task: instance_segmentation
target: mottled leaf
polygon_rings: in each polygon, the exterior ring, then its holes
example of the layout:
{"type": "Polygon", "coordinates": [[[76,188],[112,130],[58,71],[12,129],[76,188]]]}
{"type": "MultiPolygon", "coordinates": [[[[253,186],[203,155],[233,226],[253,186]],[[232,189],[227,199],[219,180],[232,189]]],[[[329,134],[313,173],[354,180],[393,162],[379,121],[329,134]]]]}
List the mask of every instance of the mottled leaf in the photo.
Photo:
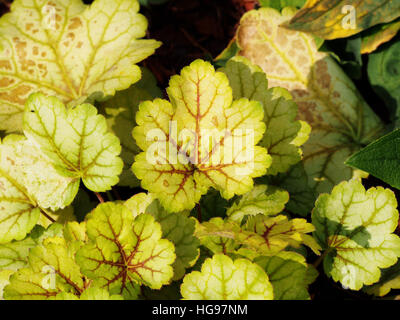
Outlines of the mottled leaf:
{"type": "Polygon", "coordinates": [[[389,22],[400,16],[400,4],[398,1],[384,0],[308,0],[302,9],[287,23],[287,27],[299,31],[310,32],[324,39],[331,39],[348,37],[368,28],[381,23],[389,22]]]}
{"type": "Polygon", "coordinates": [[[304,120],[310,124],[312,128],[311,136],[302,148],[305,169],[309,179],[309,185],[319,193],[329,191],[338,182],[349,179],[352,175],[351,170],[343,164],[346,158],[361,147],[377,138],[383,129],[382,123],[362,98],[354,85],[333,60],[326,53],[318,52],[313,37],[305,33],[289,30],[279,26],[293,16],[294,12],[291,8],[284,9],[281,14],[276,10],[268,8],[262,8],[256,11],[247,12],[241,20],[237,35],[238,44],[241,49],[240,54],[244,56],[262,68],[267,75],[270,87],[283,87],[289,90],[299,107],[299,118],[304,120]]]}
{"type": "Polygon", "coordinates": [[[138,13],[139,5],[137,0],[97,0],[90,6],[85,6],[81,0],[57,0],[49,1],[17,0],[12,4],[10,13],[2,16],[0,20],[0,129],[11,131],[22,130],[22,117],[25,101],[31,93],[40,91],[48,95],[56,96],[62,101],[71,105],[79,104],[94,94],[98,97],[114,95],[116,90],[123,90],[140,79],[140,69],[136,64],[153,53],[161,44],[153,40],[139,40],[145,36],[147,25],[146,18],[138,13]]]}

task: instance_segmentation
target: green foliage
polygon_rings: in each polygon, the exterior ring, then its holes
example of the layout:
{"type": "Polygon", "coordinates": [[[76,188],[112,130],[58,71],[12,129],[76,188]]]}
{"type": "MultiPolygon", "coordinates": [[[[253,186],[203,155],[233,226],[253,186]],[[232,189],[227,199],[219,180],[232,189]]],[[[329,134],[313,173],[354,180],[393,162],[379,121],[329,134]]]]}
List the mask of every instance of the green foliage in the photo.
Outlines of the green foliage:
{"type": "Polygon", "coordinates": [[[392,191],[379,186],[366,190],[360,180],[370,173],[400,190],[397,130],[375,141],[384,132],[384,123],[372,111],[348,76],[364,80],[361,54],[379,49],[369,56],[368,69],[370,83],[392,108],[391,120],[395,120],[398,97],[397,46],[396,35],[400,10],[396,2],[386,2],[377,9],[375,1],[359,0],[356,16],[359,21],[356,29],[338,29],[339,10],[345,2],[340,0],[261,0],[262,9],[246,12],[242,17],[235,36],[224,51],[211,63],[198,59],[170,78],[165,97],[150,69],[156,72],[152,63],[136,66],[160,45],[158,41],[144,39],[148,22],[139,12],[139,2],[147,6],[158,4],[165,0],[96,0],[88,7],[79,0],[30,1],[15,0],[9,13],[0,18],[0,130],[5,130],[0,142],[0,299],[19,300],[227,299],[306,300],[319,296],[320,277],[331,278],[347,289],[381,297],[400,287],[400,238],[396,233],[399,217],[396,198],[392,191]],[[348,39],[322,42],[317,36],[327,39],[349,36],[382,22],[386,22],[348,39]]]}
{"type": "MultiPolygon", "coordinates": [[[[351,154],[380,136],[384,128],[382,122],[372,111],[349,78],[329,55],[318,50],[313,36],[305,33],[285,29],[281,25],[293,17],[295,10],[288,8],[283,9],[282,13],[270,8],[248,11],[241,19],[236,40],[240,48],[239,55],[248,58],[251,62],[260,66],[268,78],[269,86],[286,88],[292,95],[299,108],[298,117],[307,122],[312,128],[310,137],[303,147],[303,165],[308,178],[308,184],[316,193],[329,192],[337,183],[352,178],[352,169],[342,164],[351,154]]],[[[296,182],[292,180],[290,184],[296,183],[299,189],[304,187],[304,182],[300,180],[296,182]]],[[[313,201],[307,205],[313,206],[313,201]]]]}
{"type": "Polygon", "coordinates": [[[221,254],[217,254],[211,259],[207,259],[202,266],[201,272],[195,271],[185,276],[181,289],[182,294],[184,299],[218,300],[222,300],[226,299],[231,300],[273,300],[273,289],[266,273],[257,265],[245,259],[237,259],[233,261],[228,257],[221,254]]]}
{"type": "Polygon", "coordinates": [[[140,70],[136,64],[152,54],[160,45],[158,41],[139,39],[145,36],[147,25],[145,17],[138,13],[139,5],[138,0],[97,0],[90,6],[84,5],[81,0],[61,0],[34,2],[30,0],[18,0],[12,4],[10,13],[0,18],[0,32],[3,36],[1,40],[0,68],[1,72],[0,123],[0,130],[14,131],[22,129],[22,117],[26,100],[30,94],[39,91],[51,96],[56,96],[69,106],[75,106],[89,98],[93,99],[114,95],[116,91],[125,89],[140,79],[140,70]]]}
{"type": "Polygon", "coordinates": [[[287,25],[290,29],[301,31],[310,32],[324,39],[332,39],[348,37],[361,31],[378,24],[391,21],[400,16],[400,4],[396,1],[389,1],[363,0],[357,1],[357,5],[352,6],[346,10],[346,6],[352,3],[345,0],[308,0],[304,6],[290,21],[287,25]],[[353,26],[350,19],[353,18],[353,26]],[[343,24],[349,24],[345,28],[343,24]]]}
{"type": "Polygon", "coordinates": [[[400,190],[400,178],[399,167],[400,161],[398,149],[399,145],[400,129],[398,129],[375,141],[348,159],[346,163],[349,165],[367,172],[379,178],[394,187],[400,190]]]}
{"type": "Polygon", "coordinates": [[[312,219],[316,229],[314,236],[325,251],[324,258],[324,271],[336,281],[340,281],[345,286],[354,290],[359,290],[364,285],[369,285],[378,281],[381,274],[380,269],[389,267],[397,262],[400,252],[400,238],[393,233],[397,226],[399,218],[396,199],[392,191],[381,187],[369,189],[367,192],[360,182],[356,180],[340,183],[333,189],[331,194],[324,194],[319,196],[312,214],[312,219]]]}
{"type": "Polygon", "coordinates": [[[399,126],[399,108],[398,108],[400,101],[400,84],[398,76],[399,72],[399,65],[400,43],[397,41],[383,46],[380,50],[369,55],[368,68],[368,74],[369,80],[374,90],[384,101],[386,106],[390,112],[392,120],[396,121],[396,126],[399,126]]]}
{"type": "Polygon", "coordinates": [[[141,186],[155,194],[165,208],[172,213],[193,208],[210,187],[217,189],[225,199],[230,199],[236,194],[244,194],[253,187],[253,177],[264,175],[271,163],[271,157],[265,148],[255,145],[261,140],[266,126],[263,121],[264,113],[262,106],[259,102],[243,98],[233,101],[232,90],[224,73],[215,71],[211,64],[201,60],[196,60],[182,70],[180,74],[171,78],[167,92],[171,101],[157,99],[141,103],[136,118],[137,125],[133,131],[133,135],[138,146],[144,151],[136,156],[132,169],[135,174],[141,181],[141,186]],[[251,129],[252,137],[245,132],[251,129]]]}

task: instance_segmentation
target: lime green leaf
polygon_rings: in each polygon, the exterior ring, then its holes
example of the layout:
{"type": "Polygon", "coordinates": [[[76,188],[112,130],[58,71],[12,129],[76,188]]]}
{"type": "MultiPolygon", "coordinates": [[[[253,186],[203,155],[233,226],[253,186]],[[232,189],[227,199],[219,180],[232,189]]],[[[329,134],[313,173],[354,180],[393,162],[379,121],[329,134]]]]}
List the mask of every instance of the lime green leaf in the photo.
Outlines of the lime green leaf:
{"type": "Polygon", "coordinates": [[[374,51],[382,44],[389,41],[394,38],[400,29],[400,20],[397,20],[390,23],[377,26],[374,28],[365,36],[362,39],[361,53],[364,54],[370,53],[374,51]]]}
{"type": "Polygon", "coordinates": [[[303,256],[294,252],[284,251],[274,256],[268,257],[265,256],[256,258],[254,262],[261,266],[267,274],[274,289],[274,300],[309,300],[310,298],[308,291],[308,285],[314,281],[316,277],[309,277],[308,266],[303,256]]]}
{"type": "Polygon", "coordinates": [[[271,158],[265,149],[256,145],[260,140],[265,130],[265,125],[262,121],[264,114],[262,106],[258,102],[242,99],[232,102],[232,92],[227,77],[221,72],[216,72],[210,63],[198,59],[189,66],[184,68],[180,74],[172,77],[167,91],[171,102],[159,99],[142,103],[136,117],[138,125],[133,131],[133,135],[139,147],[144,151],[136,157],[132,169],[141,182],[142,187],[154,193],[168,211],[177,212],[193,208],[211,186],[220,191],[222,196],[227,199],[231,198],[236,194],[244,194],[253,187],[253,177],[264,175],[271,162],[271,158]]]}
{"type": "Polygon", "coordinates": [[[52,287],[51,273],[48,274],[44,273],[36,272],[29,268],[24,268],[17,271],[10,277],[9,284],[4,289],[4,298],[7,300],[45,300],[49,299],[53,300],[57,294],[62,292],[65,288],[61,283],[56,282],[56,286],[52,287]]]}
{"type": "Polygon", "coordinates": [[[379,280],[381,273],[380,268],[386,268],[396,263],[400,253],[400,238],[392,233],[396,229],[399,217],[396,198],[392,191],[381,187],[365,190],[360,181],[353,180],[339,184],[333,189],[331,194],[322,194],[317,200],[312,215],[312,221],[316,228],[314,236],[325,251],[324,271],[336,281],[340,281],[344,286],[357,291],[364,285],[371,285],[379,280]]]}
{"type": "Polygon", "coordinates": [[[175,259],[174,247],[170,241],[161,238],[162,234],[161,227],[150,214],[141,214],[135,218],[127,207],[121,204],[105,203],[100,205],[91,213],[87,217],[87,232],[90,242],[78,250],[76,258],[82,271],[88,278],[92,279],[95,286],[108,289],[111,294],[122,294],[125,298],[136,299],[138,295],[139,285],[144,284],[157,290],[163,285],[169,283],[173,275],[173,270],[171,266],[175,259]]]}
{"type": "Polygon", "coordinates": [[[68,222],[65,226],[63,232],[64,237],[67,242],[80,241],[85,242],[88,240],[86,232],[86,222],[83,222],[79,223],[75,221],[76,222],[68,222]]]}
{"type": "Polygon", "coordinates": [[[213,253],[221,253],[226,254],[234,252],[240,247],[240,244],[235,241],[237,237],[237,233],[243,232],[242,231],[238,224],[231,222],[227,222],[219,217],[215,217],[204,223],[196,225],[196,235],[200,240],[202,245],[208,249],[213,253]]]}
{"type": "Polygon", "coordinates": [[[14,271],[8,270],[1,270],[0,273],[0,300],[4,300],[3,293],[4,287],[8,285],[9,284],[9,280],[10,276],[14,273],[14,271]]]}
{"type": "Polygon", "coordinates": [[[142,77],[140,81],[133,85],[128,89],[123,91],[117,92],[114,97],[100,104],[100,108],[104,109],[104,114],[106,115],[108,126],[120,140],[122,148],[121,157],[124,163],[124,169],[120,177],[119,185],[123,186],[136,187],[140,185],[139,181],[134,175],[131,170],[131,166],[135,155],[139,153],[140,151],[131,135],[132,130],[135,125],[135,116],[139,106],[142,101],[149,100],[162,97],[162,92],[157,86],[155,78],[148,69],[142,68],[142,77]]]}
{"type": "Polygon", "coordinates": [[[274,9],[266,8],[248,12],[242,17],[237,35],[238,44],[241,49],[239,54],[246,57],[263,69],[267,76],[270,87],[282,87],[288,89],[299,106],[299,117],[311,125],[312,129],[310,138],[302,148],[305,169],[309,179],[309,185],[319,193],[330,191],[333,186],[341,181],[350,179],[352,174],[351,169],[343,165],[344,160],[361,147],[377,138],[383,129],[383,124],[362,98],[354,85],[328,54],[318,51],[313,36],[284,28],[279,26],[292,17],[294,13],[292,9],[286,8],[280,13],[274,9]]]}
{"type": "Polygon", "coordinates": [[[400,174],[399,170],[400,162],[400,158],[398,151],[400,132],[400,128],[375,141],[357,153],[351,156],[345,163],[351,166],[363,170],[384,181],[394,187],[400,190],[400,174]]]}
{"type": "Polygon", "coordinates": [[[40,212],[36,202],[32,199],[21,180],[21,174],[13,165],[14,161],[12,155],[9,151],[13,147],[7,142],[10,140],[5,140],[0,146],[0,243],[6,243],[14,239],[19,240],[25,238],[26,234],[32,230],[39,218],[40,212]]]}
{"type": "Polygon", "coordinates": [[[75,252],[69,248],[63,238],[56,237],[44,239],[43,244],[31,249],[29,255],[29,267],[17,270],[11,277],[9,285],[4,288],[4,295],[6,299],[24,300],[27,299],[51,299],[61,292],[73,293],[78,295],[83,292],[83,288],[87,285],[78,265],[76,263],[74,258],[75,252]]]}
{"type": "Polygon", "coordinates": [[[79,186],[71,178],[62,176],[55,170],[50,162],[31,141],[26,140],[23,136],[13,135],[8,135],[0,146],[1,157],[3,158],[4,170],[7,170],[10,176],[14,178],[18,183],[25,187],[26,191],[35,203],[42,208],[51,208],[53,211],[64,208],[71,203],[76,193],[79,186]]]}
{"type": "Polygon", "coordinates": [[[58,294],[55,298],[57,300],[98,300],[102,301],[107,300],[123,300],[123,297],[119,295],[110,295],[108,291],[107,290],[95,287],[91,287],[87,289],[79,296],[69,293],[63,292],[58,294]]]}
{"type": "Polygon", "coordinates": [[[22,117],[25,101],[31,93],[41,91],[46,94],[56,96],[62,101],[71,105],[79,104],[93,94],[104,96],[114,95],[116,90],[123,90],[140,79],[140,69],[136,64],[153,53],[161,44],[153,40],[139,40],[145,36],[147,25],[146,18],[138,13],[139,5],[137,0],[119,0],[113,1],[97,0],[90,6],[85,6],[81,0],[61,0],[34,2],[27,0],[13,2],[10,13],[0,18],[1,45],[0,60],[0,129],[11,131],[22,129],[22,117]]]}
{"type": "Polygon", "coordinates": [[[228,76],[233,92],[234,99],[246,98],[258,101],[264,106],[264,121],[266,124],[266,130],[260,145],[266,148],[272,157],[272,165],[268,170],[268,174],[274,175],[278,173],[287,171],[290,166],[300,161],[302,152],[299,147],[308,139],[307,131],[309,128],[306,123],[296,120],[297,112],[297,104],[291,100],[291,95],[286,90],[277,88],[268,90],[268,82],[265,74],[262,69],[252,63],[244,57],[235,57],[227,62],[226,66],[222,71],[228,76]]]}
{"type": "Polygon", "coordinates": [[[250,247],[261,254],[271,255],[281,251],[288,246],[291,246],[296,248],[303,244],[308,246],[318,254],[320,247],[315,241],[311,240],[307,233],[313,232],[315,229],[313,225],[309,223],[304,219],[293,219],[289,220],[286,216],[281,215],[274,217],[268,217],[261,215],[257,215],[248,219],[246,223],[245,229],[253,233],[250,237],[241,239],[241,242],[250,247]]]}
{"type": "Polygon", "coordinates": [[[199,255],[199,249],[200,241],[194,236],[196,220],[194,218],[190,218],[181,213],[168,213],[160,204],[158,200],[154,200],[146,209],[146,213],[151,214],[161,226],[163,238],[170,240],[174,244],[175,248],[176,259],[172,266],[174,269],[174,275],[172,280],[178,280],[183,278],[186,269],[194,265],[199,255]]]}
{"type": "Polygon", "coordinates": [[[46,229],[39,225],[35,226],[32,231],[25,239],[18,241],[13,241],[8,243],[0,244],[0,269],[14,270],[15,271],[19,269],[28,265],[28,258],[30,250],[36,246],[42,244],[44,240],[51,237],[62,236],[62,225],[55,223],[46,229]]]}
{"type": "Polygon", "coordinates": [[[381,297],[386,295],[393,289],[400,289],[400,264],[398,261],[396,264],[388,268],[381,270],[381,277],[378,282],[371,286],[367,286],[362,289],[369,294],[373,294],[381,297]]]}
{"type": "Polygon", "coordinates": [[[348,37],[368,28],[381,23],[389,22],[400,16],[400,4],[396,1],[356,0],[358,1],[336,0],[308,0],[304,6],[290,21],[287,26],[292,29],[306,32],[310,32],[324,39],[332,39],[348,37]]]}
{"type": "Polygon", "coordinates": [[[386,107],[390,112],[392,120],[396,121],[396,125],[398,128],[400,121],[400,112],[399,108],[400,104],[400,83],[398,75],[400,71],[399,57],[400,55],[400,41],[395,41],[383,46],[380,50],[373,53],[368,56],[368,77],[374,91],[384,100],[386,107]]]}
{"type": "Polygon", "coordinates": [[[158,200],[154,198],[152,194],[138,193],[123,203],[132,213],[134,217],[144,213],[151,214],[161,226],[163,238],[170,240],[174,244],[175,248],[176,259],[173,264],[174,272],[173,281],[181,279],[184,275],[186,269],[194,265],[199,255],[199,248],[200,242],[194,235],[196,219],[187,217],[187,212],[173,213],[169,213],[163,208],[158,200]]]}
{"type": "Polygon", "coordinates": [[[273,300],[273,289],[268,277],[262,269],[257,265],[245,259],[237,259],[233,261],[228,257],[221,254],[216,254],[212,259],[208,258],[204,263],[200,271],[195,271],[185,276],[183,283],[181,287],[181,292],[184,299],[197,300],[273,300]]]}
{"type": "Polygon", "coordinates": [[[15,241],[5,244],[0,245],[0,270],[17,270],[23,267],[27,266],[28,260],[29,250],[36,246],[37,242],[32,239],[30,236],[25,239],[20,241],[15,241]]]}
{"type": "Polygon", "coordinates": [[[184,299],[197,300],[273,300],[273,289],[268,277],[262,269],[257,265],[245,259],[237,259],[233,262],[231,258],[221,254],[217,254],[210,258],[206,259],[200,271],[195,271],[186,275],[181,286],[181,292],[184,299]]]}
{"type": "Polygon", "coordinates": [[[259,185],[254,187],[251,191],[242,196],[238,202],[233,204],[226,212],[230,220],[238,222],[241,222],[245,216],[253,216],[258,214],[269,215],[275,215],[283,211],[285,205],[289,199],[289,195],[286,191],[278,189],[275,187],[270,187],[266,185],[259,185]]]}
{"type": "Polygon", "coordinates": [[[224,221],[220,218],[213,218],[209,222],[205,222],[198,226],[196,232],[196,236],[200,238],[202,244],[215,253],[237,253],[241,254],[241,250],[251,251],[258,255],[274,255],[289,246],[298,247],[302,244],[305,244],[311,248],[318,254],[321,247],[306,234],[316,229],[304,219],[294,219],[290,220],[285,216],[268,217],[261,215],[249,217],[245,225],[241,228],[237,223],[224,221]]]}
{"type": "Polygon", "coordinates": [[[81,273],[78,265],[75,261],[75,251],[71,250],[63,238],[57,237],[52,238],[48,238],[43,241],[43,245],[37,246],[31,249],[29,256],[29,265],[31,266],[32,270],[38,273],[43,273],[45,269],[51,267],[56,275],[56,282],[61,283],[63,287],[68,287],[70,288],[64,291],[80,294],[85,286],[85,282],[81,273]]]}
{"type": "MultiPolygon", "coordinates": [[[[42,153],[49,157],[59,173],[72,179],[78,185],[81,178],[86,187],[92,191],[101,192],[108,190],[118,182],[118,175],[122,172],[123,162],[118,156],[122,150],[118,138],[111,133],[107,132],[107,126],[105,118],[97,113],[96,108],[89,104],[83,104],[68,110],[56,97],[47,97],[39,93],[30,96],[26,104],[26,111],[24,117],[24,131],[27,137],[38,145],[42,153]]],[[[76,187],[75,196],[77,191],[76,187]]]]}

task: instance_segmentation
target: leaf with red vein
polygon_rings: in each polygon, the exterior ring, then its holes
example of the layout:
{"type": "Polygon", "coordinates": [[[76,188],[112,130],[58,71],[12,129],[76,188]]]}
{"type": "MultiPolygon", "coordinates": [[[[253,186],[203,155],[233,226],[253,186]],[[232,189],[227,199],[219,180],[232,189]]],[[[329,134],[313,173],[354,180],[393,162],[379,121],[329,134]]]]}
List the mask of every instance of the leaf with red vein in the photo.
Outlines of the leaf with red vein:
{"type": "Polygon", "coordinates": [[[142,214],[134,218],[129,209],[121,204],[105,203],[100,205],[91,213],[87,217],[87,232],[89,239],[89,243],[82,247],[77,253],[76,259],[83,273],[89,278],[93,280],[93,285],[108,289],[111,294],[120,294],[129,299],[136,299],[138,295],[139,285],[146,285],[153,289],[158,289],[162,286],[169,283],[173,275],[173,269],[171,265],[175,260],[175,252],[173,244],[169,241],[161,238],[162,234],[161,227],[150,214],[142,214]]]}
{"type": "Polygon", "coordinates": [[[136,118],[138,126],[133,129],[133,136],[143,152],[136,156],[132,169],[141,182],[142,187],[155,194],[165,208],[171,212],[178,212],[187,209],[192,209],[210,187],[219,190],[225,199],[248,192],[253,186],[253,178],[264,175],[271,164],[271,158],[265,149],[257,145],[265,130],[263,105],[256,101],[250,101],[245,98],[233,101],[232,91],[227,76],[221,72],[216,72],[210,63],[201,60],[197,60],[182,70],[181,74],[173,76],[167,89],[170,101],[158,99],[141,103],[136,118]]]}

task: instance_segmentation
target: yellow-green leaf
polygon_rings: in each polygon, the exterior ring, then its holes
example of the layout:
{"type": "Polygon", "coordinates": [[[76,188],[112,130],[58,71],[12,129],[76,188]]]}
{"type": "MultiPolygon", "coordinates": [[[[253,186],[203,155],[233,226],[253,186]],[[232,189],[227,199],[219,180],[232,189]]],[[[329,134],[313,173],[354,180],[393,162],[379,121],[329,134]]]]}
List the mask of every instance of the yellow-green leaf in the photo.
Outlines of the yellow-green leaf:
{"type": "Polygon", "coordinates": [[[383,124],[363,99],[352,82],[328,54],[318,51],[312,36],[305,33],[286,29],[279,26],[294,15],[294,10],[287,8],[280,13],[273,9],[265,8],[248,12],[242,17],[237,34],[237,39],[241,54],[262,68],[267,75],[270,87],[282,87],[288,89],[299,106],[299,117],[311,125],[312,129],[310,138],[303,147],[303,159],[306,172],[309,178],[309,185],[319,193],[329,191],[337,183],[351,178],[352,170],[342,163],[354,152],[378,137],[383,129],[383,124]]]}
{"type": "Polygon", "coordinates": [[[380,187],[370,188],[367,192],[359,180],[352,180],[348,182],[343,182],[334,188],[330,194],[323,194],[319,196],[312,214],[312,221],[316,229],[314,236],[325,251],[324,266],[324,271],[336,281],[340,281],[345,286],[354,290],[359,290],[364,285],[370,285],[378,281],[381,275],[380,268],[387,268],[395,264],[400,256],[400,238],[393,233],[397,227],[399,216],[397,209],[397,202],[394,194],[391,190],[380,187]]]}
{"type": "Polygon", "coordinates": [[[265,185],[259,185],[254,187],[251,191],[243,195],[238,202],[235,203],[225,211],[231,221],[241,222],[245,216],[254,216],[260,214],[267,215],[275,215],[283,211],[285,205],[289,199],[289,194],[285,191],[272,186],[272,187],[265,185]]]}
{"type": "Polygon", "coordinates": [[[146,18],[138,13],[139,5],[138,0],[97,0],[90,6],[84,5],[81,0],[61,0],[45,1],[19,0],[13,2],[10,13],[3,15],[0,20],[0,130],[14,131],[22,129],[22,116],[25,101],[31,93],[39,91],[56,96],[69,105],[77,105],[95,93],[97,97],[114,95],[116,90],[123,90],[140,79],[140,69],[136,64],[153,53],[160,43],[153,40],[141,40],[145,35],[147,24],[146,18]]]}
{"type": "Polygon", "coordinates": [[[366,54],[374,51],[382,44],[389,41],[394,38],[400,29],[400,20],[397,19],[396,21],[373,28],[367,35],[362,38],[361,51],[362,54],[366,54]]]}
{"type": "Polygon", "coordinates": [[[246,99],[232,100],[232,90],[226,75],[221,72],[216,72],[210,63],[201,60],[197,60],[182,70],[180,75],[173,76],[167,89],[170,101],[158,99],[141,103],[136,118],[138,126],[134,128],[133,135],[139,147],[144,151],[136,157],[132,169],[141,182],[142,187],[155,194],[165,208],[171,212],[177,212],[193,208],[211,186],[220,191],[222,196],[227,199],[231,198],[236,194],[244,194],[253,187],[253,177],[264,175],[271,162],[271,158],[265,149],[256,145],[262,137],[265,130],[263,109],[259,102],[246,99]]]}
{"type": "Polygon", "coordinates": [[[233,261],[227,256],[221,254],[217,254],[210,258],[206,259],[201,268],[201,272],[195,271],[186,275],[181,286],[181,292],[184,299],[189,300],[273,300],[273,289],[268,277],[261,267],[245,259],[237,259],[233,261]]]}
{"type": "Polygon", "coordinates": [[[306,32],[310,32],[321,38],[328,39],[332,39],[348,37],[375,25],[391,21],[400,16],[400,4],[398,1],[384,0],[308,0],[304,6],[286,25],[291,29],[306,32]]]}
{"type": "Polygon", "coordinates": [[[138,295],[139,285],[144,284],[154,289],[158,289],[169,283],[173,275],[173,269],[171,265],[176,259],[173,243],[166,239],[162,239],[162,232],[160,224],[156,222],[150,214],[141,214],[134,218],[130,210],[122,204],[117,204],[109,202],[100,205],[87,216],[87,233],[90,241],[77,252],[76,258],[83,272],[88,278],[93,280],[94,285],[103,288],[108,289],[111,294],[122,294],[125,298],[136,299],[138,295]]]}
{"type": "Polygon", "coordinates": [[[162,92],[157,86],[156,79],[147,68],[141,68],[142,74],[141,80],[133,85],[128,89],[116,93],[114,97],[106,101],[99,104],[100,108],[103,109],[107,119],[108,126],[120,140],[122,148],[121,157],[124,163],[124,169],[120,177],[119,185],[123,186],[136,187],[140,185],[139,181],[132,172],[131,167],[135,156],[140,150],[132,137],[132,132],[133,128],[136,124],[135,119],[135,115],[139,108],[139,104],[143,101],[162,97],[162,92]]]}
{"type": "MultiPolygon", "coordinates": [[[[67,110],[60,100],[54,97],[47,97],[39,92],[30,96],[26,104],[26,109],[24,117],[24,134],[38,146],[41,152],[49,158],[53,165],[60,174],[70,178],[78,187],[81,178],[86,187],[92,191],[101,192],[108,190],[119,181],[118,177],[122,170],[123,164],[119,156],[121,149],[119,139],[113,134],[107,131],[107,124],[105,119],[102,115],[98,115],[95,107],[89,104],[83,104],[67,110]]],[[[78,191],[76,187],[74,197],[78,191]]]]}
{"type": "Polygon", "coordinates": [[[267,172],[270,176],[281,172],[285,172],[294,164],[301,160],[302,151],[299,147],[307,141],[310,132],[310,128],[306,122],[301,122],[296,119],[298,109],[289,92],[282,88],[272,88],[268,89],[268,82],[264,71],[244,57],[236,56],[227,62],[225,68],[221,69],[227,76],[233,91],[233,95],[234,99],[246,98],[258,101],[263,105],[264,111],[264,121],[266,125],[266,130],[260,144],[267,149],[272,158],[272,164],[267,172]]]}

